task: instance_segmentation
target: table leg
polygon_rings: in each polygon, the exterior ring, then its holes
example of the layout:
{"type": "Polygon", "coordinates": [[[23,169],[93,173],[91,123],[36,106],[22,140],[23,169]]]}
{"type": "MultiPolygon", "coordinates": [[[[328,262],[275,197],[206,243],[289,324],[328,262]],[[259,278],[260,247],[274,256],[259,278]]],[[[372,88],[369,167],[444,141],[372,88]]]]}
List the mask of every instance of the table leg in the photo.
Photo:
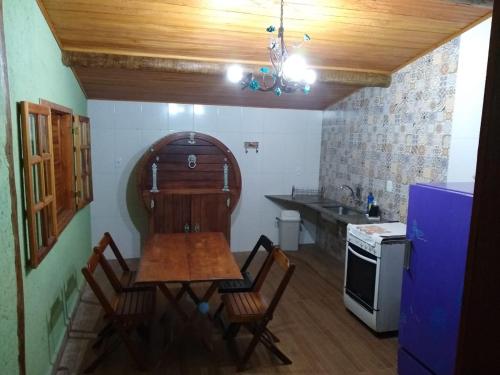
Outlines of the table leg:
{"type": "Polygon", "coordinates": [[[188,294],[196,305],[203,301],[201,300],[200,299],[192,289],[189,283],[183,283],[183,287],[188,294]]]}
{"type": "Polygon", "coordinates": [[[210,287],[206,291],[203,296],[199,301],[197,305],[197,309],[193,313],[190,318],[193,322],[199,318],[200,318],[202,327],[201,332],[202,336],[201,339],[206,348],[210,351],[213,351],[212,331],[212,318],[209,312],[209,306],[208,302],[218,287],[218,283],[213,281],[210,287]]]}
{"type": "Polygon", "coordinates": [[[181,289],[180,289],[175,298],[176,298],[176,301],[181,301],[179,300],[183,297],[187,290],[186,285],[186,283],[182,283],[181,289]]]}
{"type": "Polygon", "coordinates": [[[188,294],[196,305],[200,303],[200,299],[192,289],[190,286],[190,283],[184,282],[186,283],[182,283],[182,286],[175,298],[178,301],[183,297],[185,293],[189,293],[188,294]]]}
{"type": "Polygon", "coordinates": [[[175,297],[170,291],[164,283],[158,285],[160,290],[171,304],[184,321],[188,318],[186,313],[182,310],[178,303],[178,302],[175,297]]]}
{"type": "Polygon", "coordinates": [[[212,283],[205,293],[202,298],[202,301],[208,302],[209,300],[217,289],[218,287],[218,283],[216,282],[212,282],[212,283]]]}

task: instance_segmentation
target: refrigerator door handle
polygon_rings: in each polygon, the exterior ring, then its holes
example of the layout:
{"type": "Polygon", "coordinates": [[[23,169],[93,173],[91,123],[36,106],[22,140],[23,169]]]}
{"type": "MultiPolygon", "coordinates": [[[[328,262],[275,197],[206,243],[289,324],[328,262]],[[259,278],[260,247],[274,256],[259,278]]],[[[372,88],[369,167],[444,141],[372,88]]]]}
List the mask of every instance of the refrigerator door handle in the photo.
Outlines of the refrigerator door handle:
{"type": "Polygon", "coordinates": [[[405,245],[404,267],[404,268],[407,272],[408,271],[410,270],[411,258],[412,250],[413,248],[412,241],[408,239],[405,245]]]}

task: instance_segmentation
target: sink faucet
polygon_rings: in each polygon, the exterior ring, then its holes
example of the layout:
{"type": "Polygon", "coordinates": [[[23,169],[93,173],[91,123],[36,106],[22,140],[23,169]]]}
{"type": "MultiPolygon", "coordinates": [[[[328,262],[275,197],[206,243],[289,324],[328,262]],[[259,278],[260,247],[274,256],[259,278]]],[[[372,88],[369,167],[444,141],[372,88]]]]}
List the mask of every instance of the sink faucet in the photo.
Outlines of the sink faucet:
{"type": "Polygon", "coordinates": [[[349,190],[350,192],[350,196],[352,200],[355,204],[357,204],[361,203],[360,199],[357,197],[353,189],[348,185],[347,185],[343,184],[345,185],[341,185],[337,188],[340,190],[349,190]]]}

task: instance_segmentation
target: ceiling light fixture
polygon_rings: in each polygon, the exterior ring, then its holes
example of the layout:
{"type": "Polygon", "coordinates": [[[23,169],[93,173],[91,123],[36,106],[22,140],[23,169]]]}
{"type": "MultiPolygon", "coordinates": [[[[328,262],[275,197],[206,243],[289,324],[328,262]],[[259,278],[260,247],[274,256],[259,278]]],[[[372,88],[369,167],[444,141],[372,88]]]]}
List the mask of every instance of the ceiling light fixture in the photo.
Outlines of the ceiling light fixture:
{"type": "MultiPolygon", "coordinates": [[[[316,72],[308,68],[305,60],[301,55],[295,54],[289,54],[284,39],[283,14],[284,0],[281,0],[280,24],[277,37],[272,37],[268,46],[270,57],[271,67],[261,67],[257,77],[253,72],[245,73],[240,65],[233,65],[228,68],[227,73],[228,80],[233,83],[240,83],[243,89],[248,88],[253,91],[272,92],[277,96],[281,96],[284,93],[291,93],[299,90],[308,95],[311,89],[310,85],[316,81],[316,72]]],[[[266,30],[267,32],[274,33],[276,29],[271,25],[266,30]]],[[[308,34],[304,34],[303,42],[307,42],[311,39],[308,34]]],[[[302,46],[302,42],[298,45],[294,45],[293,48],[298,49],[302,46]]]]}

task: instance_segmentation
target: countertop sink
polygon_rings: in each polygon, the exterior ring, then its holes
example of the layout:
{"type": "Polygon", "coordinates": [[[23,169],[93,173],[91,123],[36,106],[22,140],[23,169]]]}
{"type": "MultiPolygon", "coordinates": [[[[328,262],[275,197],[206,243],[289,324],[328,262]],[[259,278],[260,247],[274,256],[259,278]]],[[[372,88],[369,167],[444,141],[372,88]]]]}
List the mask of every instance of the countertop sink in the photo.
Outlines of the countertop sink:
{"type": "Polygon", "coordinates": [[[373,222],[367,219],[365,213],[357,209],[346,206],[340,202],[315,196],[299,196],[293,197],[290,195],[266,195],[267,198],[283,204],[292,204],[291,208],[296,209],[297,205],[316,211],[324,219],[331,222],[337,222],[337,221],[345,223],[362,224],[370,223],[373,222]]]}
{"type": "Polygon", "coordinates": [[[356,210],[352,209],[352,208],[341,205],[322,205],[323,208],[333,212],[339,215],[352,215],[359,214],[361,213],[356,210]]]}

